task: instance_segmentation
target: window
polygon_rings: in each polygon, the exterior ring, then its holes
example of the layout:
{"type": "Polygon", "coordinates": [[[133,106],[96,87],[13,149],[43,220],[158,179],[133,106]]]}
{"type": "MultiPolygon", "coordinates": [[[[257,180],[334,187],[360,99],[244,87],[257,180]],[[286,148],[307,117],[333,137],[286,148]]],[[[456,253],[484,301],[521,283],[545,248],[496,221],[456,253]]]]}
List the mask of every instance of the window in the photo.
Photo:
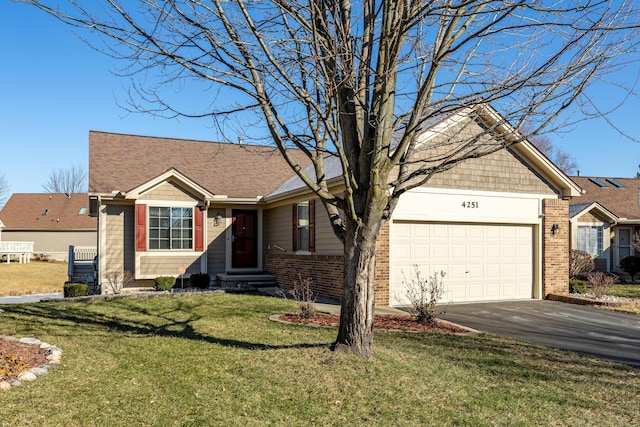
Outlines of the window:
{"type": "Polygon", "coordinates": [[[578,226],[578,249],[586,252],[595,257],[601,255],[603,251],[603,226],[578,226]]]}
{"type": "Polygon", "coordinates": [[[315,204],[313,200],[298,203],[293,205],[293,251],[302,251],[315,252],[315,204]]]}
{"type": "Polygon", "coordinates": [[[193,249],[193,208],[171,207],[149,207],[149,249],[179,250],[181,249],[188,250],[193,249]]]}
{"type": "Polygon", "coordinates": [[[78,213],[79,216],[85,215],[85,214],[87,210],[87,208],[86,207],[82,207],[82,209],[81,207],[78,213]]]}

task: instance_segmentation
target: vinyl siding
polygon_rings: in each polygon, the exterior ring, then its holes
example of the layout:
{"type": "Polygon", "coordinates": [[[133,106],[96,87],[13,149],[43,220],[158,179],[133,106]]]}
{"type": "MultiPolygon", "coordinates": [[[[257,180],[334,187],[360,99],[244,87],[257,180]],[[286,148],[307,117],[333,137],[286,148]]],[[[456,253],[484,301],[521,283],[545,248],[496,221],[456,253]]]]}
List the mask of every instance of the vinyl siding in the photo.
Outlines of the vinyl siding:
{"type": "Polygon", "coordinates": [[[207,235],[205,240],[205,244],[207,252],[207,266],[209,275],[213,277],[215,274],[226,273],[226,243],[225,212],[225,208],[214,208],[209,209],[206,220],[207,222],[207,235]],[[223,217],[218,226],[214,225],[215,216],[220,213],[223,217]]]}
{"type": "Polygon", "coordinates": [[[144,276],[161,276],[163,275],[178,276],[182,268],[186,268],[186,275],[201,272],[200,254],[191,254],[191,255],[173,256],[169,255],[165,256],[140,256],[140,274],[144,276]]]}
{"type": "Polygon", "coordinates": [[[164,182],[148,192],[140,196],[138,200],[152,200],[157,201],[161,200],[170,201],[194,201],[196,198],[177,186],[171,182],[164,182]]]}
{"type": "Polygon", "coordinates": [[[107,205],[106,210],[106,258],[109,271],[129,271],[134,272],[134,248],[135,238],[134,215],[134,205],[107,205]]]}
{"type": "MultiPolygon", "coordinates": [[[[290,204],[271,209],[265,210],[264,217],[265,237],[266,253],[283,253],[280,250],[275,248],[274,245],[284,248],[288,253],[292,253],[292,205],[290,204]]],[[[330,224],[326,210],[320,201],[316,198],[315,209],[315,252],[311,255],[343,255],[343,246],[334,234],[330,224]]]]}
{"type": "Polygon", "coordinates": [[[79,246],[88,246],[97,247],[97,231],[2,231],[2,241],[17,241],[34,242],[34,253],[40,254],[44,253],[57,260],[67,260],[68,256],[68,250],[70,245],[79,246]]]}

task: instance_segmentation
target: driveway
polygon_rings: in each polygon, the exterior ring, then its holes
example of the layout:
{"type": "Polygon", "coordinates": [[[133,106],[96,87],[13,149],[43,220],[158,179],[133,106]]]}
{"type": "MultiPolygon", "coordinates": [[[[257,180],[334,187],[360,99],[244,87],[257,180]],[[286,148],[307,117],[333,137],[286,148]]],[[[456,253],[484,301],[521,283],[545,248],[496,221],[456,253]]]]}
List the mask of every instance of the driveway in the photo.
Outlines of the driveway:
{"type": "Polygon", "coordinates": [[[522,301],[449,305],[441,318],[446,320],[500,336],[559,349],[572,351],[595,357],[612,360],[640,368],[640,316],[611,312],[590,307],[545,300],[522,301]]]}

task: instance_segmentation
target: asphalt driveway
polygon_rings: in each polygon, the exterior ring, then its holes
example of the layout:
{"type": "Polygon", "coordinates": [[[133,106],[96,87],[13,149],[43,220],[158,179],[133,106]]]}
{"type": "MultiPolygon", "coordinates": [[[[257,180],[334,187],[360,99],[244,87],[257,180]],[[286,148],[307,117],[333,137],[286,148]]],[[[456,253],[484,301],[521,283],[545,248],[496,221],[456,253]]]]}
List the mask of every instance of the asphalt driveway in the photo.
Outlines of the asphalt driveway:
{"type": "Polygon", "coordinates": [[[612,360],[640,368],[640,316],[611,312],[586,306],[543,300],[449,305],[442,319],[501,336],[559,349],[572,351],[600,358],[612,360]]]}

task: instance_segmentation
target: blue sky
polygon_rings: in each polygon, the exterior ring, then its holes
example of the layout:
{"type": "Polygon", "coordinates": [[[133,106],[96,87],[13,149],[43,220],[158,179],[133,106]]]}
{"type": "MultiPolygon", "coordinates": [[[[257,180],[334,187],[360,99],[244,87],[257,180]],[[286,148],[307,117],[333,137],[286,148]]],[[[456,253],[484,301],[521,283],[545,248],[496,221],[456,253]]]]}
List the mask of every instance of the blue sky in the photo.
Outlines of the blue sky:
{"type": "MultiPolygon", "coordinates": [[[[88,132],[92,130],[192,139],[213,140],[221,139],[209,121],[192,119],[170,120],[138,114],[127,114],[117,103],[125,103],[129,81],[115,76],[111,72],[114,68],[113,60],[84,44],[68,27],[49,16],[29,6],[2,0],[0,4],[0,42],[2,50],[0,73],[0,171],[4,171],[9,185],[9,192],[43,192],[42,187],[53,169],[69,167],[74,164],[88,165],[88,132]]],[[[640,161],[640,143],[624,138],[605,121],[601,119],[582,123],[560,134],[550,136],[554,143],[577,159],[581,175],[590,176],[635,177],[640,161]]],[[[632,95],[610,118],[613,123],[635,139],[640,140],[640,99],[632,95]]],[[[631,84],[640,76],[640,70],[637,64],[624,70],[622,77],[631,84]]],[[[611,89],[604,87],[591,93],[593,99],[611,100],[611,89]]],[[[227,139],[236,140],[235,135],[226,134],[227,139]]]]}

